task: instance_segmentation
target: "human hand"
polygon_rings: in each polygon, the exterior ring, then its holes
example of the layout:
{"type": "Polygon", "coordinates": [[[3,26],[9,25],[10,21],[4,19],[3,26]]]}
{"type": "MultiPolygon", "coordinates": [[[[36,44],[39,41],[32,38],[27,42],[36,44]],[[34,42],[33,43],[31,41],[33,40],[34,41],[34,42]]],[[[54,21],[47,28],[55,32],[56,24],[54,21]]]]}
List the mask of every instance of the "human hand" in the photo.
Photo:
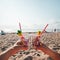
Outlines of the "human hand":
{"type": "Polygon", "coordinates": [[[32,38],[33,42],[33,48],[37,50],[39,50],[39,48],[41,48],[44,44],[40,41],[40,37],[39,36],[35,36],[32,38]]]}
{"type": "Polygon", "coordinates": [[[14,45],[14,47],[15,49],[26,50],[28,49],[27,41],[24,41],[20,40],[22,41],[18,40],[14,45]]]}

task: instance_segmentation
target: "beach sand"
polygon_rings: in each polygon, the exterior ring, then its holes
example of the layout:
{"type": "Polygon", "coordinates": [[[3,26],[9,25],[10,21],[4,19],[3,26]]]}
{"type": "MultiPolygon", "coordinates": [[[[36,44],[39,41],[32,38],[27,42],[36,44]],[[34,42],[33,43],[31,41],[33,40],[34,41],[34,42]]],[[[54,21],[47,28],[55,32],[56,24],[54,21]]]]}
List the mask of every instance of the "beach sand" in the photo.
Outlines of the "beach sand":
{"type": "MultiPolygon", "coordinates": [[[[53,60],[48,56],[50,55],[45,54],[43,51],[39,50],[38,51],[33,49],[29,49],[31,50],[24,51],[20,51],[14,55],[9,58],[9,60],[29,60],[30,57],[30,60],[50,60],[48,59],[53,60]]],[[[40,37],[40,41],[46,45],[48,47],[54,51],[60,54],[60,33],[56,32],[55,33],[49,32],[51,33],[46,33],[42,34],[41,39],[40,37]]],[[[8,33],[4,35],[0,35],[0,53],[1,53],[6,50],[10,47],[14,45],[14,43],[17,43],[15,42],[21,38],[16,34],[14,33],[8,33]]],[[[33,39],[35,35],[36,37],[36,33],[34,33],[30,32],[32,33],[23,33],[23,34],[27,40],[29,37],[30,41],[32,36],[33,39]]],[[[30,44],[33,42],[31,40],[30,44]]],[[[30,46],[31,46],[32,45],[30,45],[30,46]]]]}

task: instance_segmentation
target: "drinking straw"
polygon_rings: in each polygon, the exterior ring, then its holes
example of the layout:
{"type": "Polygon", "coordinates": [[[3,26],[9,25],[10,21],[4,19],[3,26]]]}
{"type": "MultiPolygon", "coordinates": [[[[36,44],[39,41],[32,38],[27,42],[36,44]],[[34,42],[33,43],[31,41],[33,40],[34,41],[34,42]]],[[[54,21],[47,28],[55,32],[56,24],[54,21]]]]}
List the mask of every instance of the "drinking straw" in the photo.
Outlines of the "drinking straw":
{"type": "Polygon", "coordinates": [[[22,32],[20,21],[19,23],[19,27],[22,32]]]}
{"type": "Polygon", "coordinates": [[[44,33],[48,25],[49,24],[47,24],[41,33],[41,35],[44,33]]]}

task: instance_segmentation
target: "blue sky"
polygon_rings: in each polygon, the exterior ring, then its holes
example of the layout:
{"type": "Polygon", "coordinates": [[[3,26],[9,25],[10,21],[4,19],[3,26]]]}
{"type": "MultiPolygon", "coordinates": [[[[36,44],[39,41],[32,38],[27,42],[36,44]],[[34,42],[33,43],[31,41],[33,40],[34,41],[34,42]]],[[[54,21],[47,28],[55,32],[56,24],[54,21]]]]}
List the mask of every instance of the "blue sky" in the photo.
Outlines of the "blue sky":
{"type": "Polygon", "coordinates": [[[18,22],[21,22],[22,26],[22,28],[38,28],[36,27],[40,28],[40,26],[47,24],[47,23],[51,25],[50,26],[49,28],[51,28],[51,26],[53,26],[52,29],[53,27],[56,28],[54,27],[59,28],[60,24],[60,0],[0,0],[0,26],[1,28],[0,29],[6,28],[6,29],[10,28],[8,29],[17,29],[18,27],[18,22]],[[52,25],[54,25],[55,23],[55,26],[52,25]]]}

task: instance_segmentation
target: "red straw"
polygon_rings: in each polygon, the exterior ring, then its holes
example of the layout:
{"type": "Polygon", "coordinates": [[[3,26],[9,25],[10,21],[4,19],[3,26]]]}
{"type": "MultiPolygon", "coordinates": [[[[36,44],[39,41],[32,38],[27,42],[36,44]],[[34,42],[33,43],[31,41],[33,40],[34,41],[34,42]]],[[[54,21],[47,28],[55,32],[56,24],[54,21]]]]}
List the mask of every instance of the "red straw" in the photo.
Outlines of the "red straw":
{"type": "Polygon", "coordinates": [[[49,24],[47,24],[41,33],[41,34],[44,33],[48,25],[49,24]]]}
{"type": "MultiPolygon", "coordinates": [[[[20,21],[19,23],[19,27],[22,32],[20,21]]],[[[25,37],[23,35],[19,37],[22,39],[25,37]]]]}
{"type": "Polygon", "coordinates": [[[19,27],[21,31],[21,25],[19,21],[19,27]]]}
{"type": "Polygon", "coordinates": [[[47,24],[39,36],[40,37],[45,31],[48,25],[49,24],[47,24]]]}

